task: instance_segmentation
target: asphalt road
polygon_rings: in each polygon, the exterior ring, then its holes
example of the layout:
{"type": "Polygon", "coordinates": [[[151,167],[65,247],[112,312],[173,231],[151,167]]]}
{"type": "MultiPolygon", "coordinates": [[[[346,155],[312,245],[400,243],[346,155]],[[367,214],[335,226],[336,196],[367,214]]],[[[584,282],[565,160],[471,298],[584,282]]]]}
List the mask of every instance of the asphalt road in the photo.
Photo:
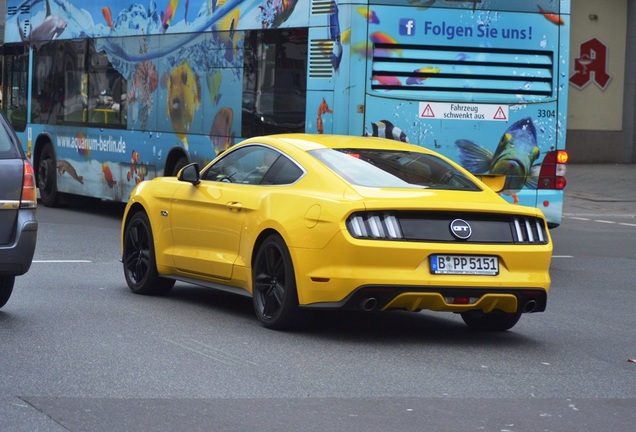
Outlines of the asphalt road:
{"type": "Polygon", "coordinates": [[[263,329],[254,317],[250,299],[178,283],[170,297],[156,298],[133,295],[126,287],[119,260],[119,222],[121,207],[103,204],[96,210],[39,208],[40,230],[35,260],[30,272],[17,280],[13,297],[0,312],[0,429],[8,431],[347,431],[632,431],[636,422],[636,364],[628,361],[636,357],[634,269],[636,265],[636,228],[623,220],[607,223],[572,212],[552,234],[556,246],[551,272],[553,283],[546,312],[524,316],[516,327],[503,334],[482,334],[469,331],[458,316],[440,313],[392,313],[381,315],[327,314],[303,332],[279,332],[263,329]]]}

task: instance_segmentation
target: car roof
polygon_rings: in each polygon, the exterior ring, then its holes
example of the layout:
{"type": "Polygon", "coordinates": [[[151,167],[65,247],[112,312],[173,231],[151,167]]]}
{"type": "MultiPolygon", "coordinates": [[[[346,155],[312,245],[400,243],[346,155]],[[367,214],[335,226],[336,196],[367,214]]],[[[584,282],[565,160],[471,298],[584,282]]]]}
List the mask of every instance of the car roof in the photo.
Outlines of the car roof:
{"type": "Polygon", "coordinates": [[[407,151],[413,151],[423,153],[431,153],[424,148],[398,141],[374,137],[367,137],[343,135],[317,134],[289,133],[291,134],[280,134],[251,138],[242,143],[256,143],[271,144],[275,145],[283,142],[304,151],[308,151],[323,148],[342,148],[387,149],[407,151]]]}

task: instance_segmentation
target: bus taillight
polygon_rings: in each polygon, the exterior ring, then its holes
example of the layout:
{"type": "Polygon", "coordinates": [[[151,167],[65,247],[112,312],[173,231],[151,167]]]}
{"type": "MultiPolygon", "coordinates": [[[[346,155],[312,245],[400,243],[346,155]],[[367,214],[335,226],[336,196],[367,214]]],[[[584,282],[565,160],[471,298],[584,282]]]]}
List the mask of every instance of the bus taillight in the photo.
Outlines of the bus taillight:
{"type": "Polygon", "coordinates": [[[568,160],[568,155],[566,151],[563,150],[549,151],[545,156],[541,167],[538,184],[538,189],[552,189],[563,190],[566,185],[565,173],[566,171],[566,164],[568,160]]]}

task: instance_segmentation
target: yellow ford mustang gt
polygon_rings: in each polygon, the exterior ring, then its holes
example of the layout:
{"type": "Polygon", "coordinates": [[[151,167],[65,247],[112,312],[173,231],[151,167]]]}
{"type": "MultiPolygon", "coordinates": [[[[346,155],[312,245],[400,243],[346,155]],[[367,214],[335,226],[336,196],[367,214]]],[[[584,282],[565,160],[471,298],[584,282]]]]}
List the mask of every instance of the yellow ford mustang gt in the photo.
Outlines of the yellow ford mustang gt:
{"type": "Polygon", "coordinates": [[[131,195],[123,219],[121,235],[123,269],[128,286],[134,293],[158,295],[167,293],[177,280],[251,295],[257,317],[267,328],[284,329],[300,324],[313,310],[332,308],[363,311],[428,310],[460,313],[466,324],[473,329],[502,331],[514,327],[522,313],[544,311],[550,283],[549,270],[552,246],[545,219],[539,210],[507,203],[496,192],[455,163],[425,148],[378,138],[322,135],[289,134],[251,138],[225,151],[201,171],[195,163],[184,167],[177,177],[162,177],[140,183],[131,195]]]}

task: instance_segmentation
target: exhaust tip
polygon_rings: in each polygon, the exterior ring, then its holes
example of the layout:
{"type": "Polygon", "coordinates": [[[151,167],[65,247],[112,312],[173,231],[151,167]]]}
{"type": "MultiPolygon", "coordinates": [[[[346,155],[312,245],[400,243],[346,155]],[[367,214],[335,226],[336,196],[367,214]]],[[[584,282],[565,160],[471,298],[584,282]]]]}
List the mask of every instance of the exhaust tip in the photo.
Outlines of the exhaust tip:
{"type": "Polygon", "coordinates": [[[364,311],[368,312],[372,311],[376,309],[378,305],[378,300],[374,297],[370,297],[363,299],[360,303],[360,308],[364,311]]]}
{"type": "Polygon", "coordinates": [[[537,302],[534,300],[529,300],[524,306],[524,312],[526,313],[534,312],[537,306],[537,302]]]}

